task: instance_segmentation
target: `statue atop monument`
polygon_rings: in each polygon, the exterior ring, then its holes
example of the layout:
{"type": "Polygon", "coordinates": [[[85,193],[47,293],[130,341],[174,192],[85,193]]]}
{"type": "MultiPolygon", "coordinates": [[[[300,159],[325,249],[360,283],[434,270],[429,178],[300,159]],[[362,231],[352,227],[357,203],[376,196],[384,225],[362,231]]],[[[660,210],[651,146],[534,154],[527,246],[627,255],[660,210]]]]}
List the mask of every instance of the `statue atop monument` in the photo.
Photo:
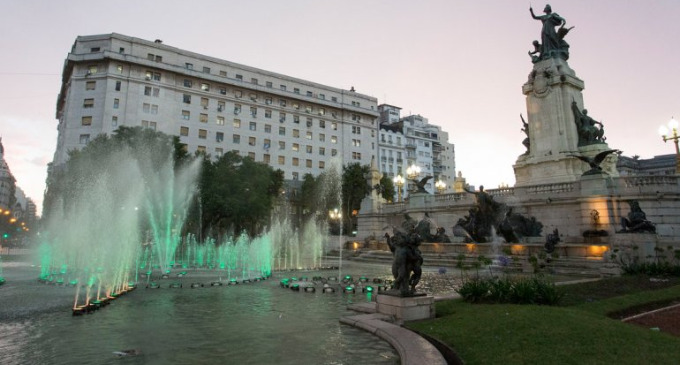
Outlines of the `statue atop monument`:
{"type": "Polygon", "coordinates": [[[528,53],[532,58],[532,62],[536,63],[542,60],[553,58],[560,58],[566,60],[569,58],[569,45],[564,39],[565,35],[574,27],[565,28],[566,20],[557,14],[552,12],[551,6],[547,4],[544,9],[544,15],[535,15],[533,10],[530,6],[530,11],[532,18],[542,22],[541,40],[540,44],[536,39],[533,43],[534,47],[534,51],[528,53]],[[560,28],[556,30],[557,26],[560,28]]]}

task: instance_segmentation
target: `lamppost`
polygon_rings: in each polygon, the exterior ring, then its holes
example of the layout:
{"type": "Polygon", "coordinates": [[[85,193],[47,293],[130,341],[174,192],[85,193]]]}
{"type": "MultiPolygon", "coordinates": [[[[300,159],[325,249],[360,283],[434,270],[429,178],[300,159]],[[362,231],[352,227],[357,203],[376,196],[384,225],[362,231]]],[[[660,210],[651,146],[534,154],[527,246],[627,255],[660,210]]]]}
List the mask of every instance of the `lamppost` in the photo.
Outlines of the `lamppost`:
{"type": "Polygon", "coordinates": [[[394,183],[397,187],[398,194],[398,198],[397,202],[400,202],[402,199],[402,188],[404,184],[405,180],[402,176],[398,174],[398,175],[394,177],[393,181],[394,183]]]}
{"type": "Polygon", "coordinates": [[[445,190],[447,186],[445,182],[440,179],[435,183],[435,187],[440,194],[442,194],[444,190],[445,190]]]}
{"type": "Polygon", "coordinates": [[[672,117],[668,124],[668,128],[662,124],[659,129],[659,133],[662,137],[663,141],[666,142],[672,139],[675,145],[676,153],[676,174],[680,174],[680,149],[678,140],[680,139],[680,135],[678,135],[679,122],[672,117]],[[669,128],[672,133],[670,137],[668,136],[669,132],[669,128]]]}
{"type": "Polygon", "coordinates": [[[342,240],[342,214],[338,208],[329,211],[329,218],[332,220],[337,220],[339,224],[339,264],[338,281],[342,281],[342,253],[343,249],[342,240]]]}
{"type": "Polygon", "coordinates": [[[412,165],[407,168],[406,172],[409,179],[415,179],[420,174],[421,170],[421,168],[414,163],[412,165]]]}

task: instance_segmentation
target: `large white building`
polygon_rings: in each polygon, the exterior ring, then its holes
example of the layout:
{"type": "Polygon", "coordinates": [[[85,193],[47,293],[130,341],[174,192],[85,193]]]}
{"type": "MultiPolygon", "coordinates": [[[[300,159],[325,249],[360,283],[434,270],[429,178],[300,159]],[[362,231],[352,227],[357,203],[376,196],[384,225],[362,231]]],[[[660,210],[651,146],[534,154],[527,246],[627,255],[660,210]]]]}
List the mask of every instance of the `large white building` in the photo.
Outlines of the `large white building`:
{"type": "Polygon", "coordinates": [[[375,157],[378,126],[377,99],[351,90],[344,90],[191,52],[166,45],[159,40],[149,41],[114,33],[77,37],[64,65],[61,90],[57,101],[58,141],[53,164],[58,165],[66,161],[69,150],[82,148],[98,134],[109,134],[121,126],[142,126],[178,136],[189,152],[204,151],[215,158],[228,151],[234,151],[284,171],[286,180],[298,180],[306,173],[317,175],[324,171],[330,159],[336,157],[344,164],[355,162],[366,165],[375,157]]]}

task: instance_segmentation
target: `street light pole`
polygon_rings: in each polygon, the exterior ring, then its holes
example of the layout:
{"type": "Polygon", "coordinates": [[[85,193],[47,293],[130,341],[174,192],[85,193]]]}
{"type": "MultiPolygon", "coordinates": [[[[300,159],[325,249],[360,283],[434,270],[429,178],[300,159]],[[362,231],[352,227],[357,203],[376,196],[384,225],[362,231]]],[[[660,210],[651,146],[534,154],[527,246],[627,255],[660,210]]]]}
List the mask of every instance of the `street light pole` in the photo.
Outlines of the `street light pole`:
{"type": "Polygon", "coordinates": [[[401,175],[397,174],[399,175],[395,176],[393,180],[398,190],[398,198],[397,202],[400,202],[402,199],[402,188],[404,184],[405,180],[404,179],[401,175]]]}
{"type": "Polygon", "coordinates": [[[446,183],[440,178],[435,184],[435,186],[440,195],[441,195],[446,188],[446,183]]]}
{"type": "Polygon", "coordinates": [[[661,134],[663,141],[666,142],[672,139],[675,145],[676,153],[676,174],[680,174],[680,151],[679,142],[680,136],[678,133],[679,122],[672,117],[668,124],[668,128],[663,125],[659,128],[659,134],[661,134]],[[669,132],[669,128],[672,134],[670,137],[668,136],[669,132]]]}
{"type": "Polygon", "coordinates": [[[342,214],[337,207],[329,212],[329,218],[332,220],[337,220],[339,224],[339,263],[338,282],[342,281],[342,254],[343,250],[342,239],[342,214]]]}

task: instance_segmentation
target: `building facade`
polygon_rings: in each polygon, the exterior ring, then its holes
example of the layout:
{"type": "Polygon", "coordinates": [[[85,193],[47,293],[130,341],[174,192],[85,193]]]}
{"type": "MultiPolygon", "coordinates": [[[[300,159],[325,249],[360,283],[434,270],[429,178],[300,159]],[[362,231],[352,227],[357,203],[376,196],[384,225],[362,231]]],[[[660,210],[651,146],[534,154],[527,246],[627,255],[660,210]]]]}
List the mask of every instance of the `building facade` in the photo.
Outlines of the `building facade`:
{"type": "Polygon", "coordinates": [[[4,149],[0,136],[0,210],[12,209],[16,201],[15,195],[16,187],[16,181],[9,168],[4,158],[4,149]]]}
{"type": "MultiPolygon", "coordinates": [[[[378,108],[381,122],[378,141],[379,169],[386,176],[393,178],[399,175],[404,178],[405,182],[401,188],[403,197],[407,197],[409,192],[415,188],[414,180],[418,180],[427,176],[433,176],[424,187],[429,193],[440,193],[452,192],[455,175],[455,154],[454,145],[450,143],[448,133],[444,131],[438,126],[429,123],[427,118],[418,115],[400,116],[400,108],[382,103],[378,108]],[[420,174],[414,179],[408,179],[407,170],[410,165],[417,165],[420,169],[420,174]],[[436,181],[440,181],[446,186],[439,191],[435,186],[436,181]]],[[[398,193],[394,200],[398,199],[398,193]]]]}
{"type": "Polygon", "coordinates": [[[113,33],[106,35],[78,36],[64,64],[61,90],[57,101],[58,139],[53,164],[60,165],[67,161],[69,150],[81,148],[98,135],[111,133],[121,126],[142,126],[180,137],[188,152],[203,151],[216,158],[230,150],[283,171],[287,180],[297,180],[307,173],[317,175],[325,170],[330,159],[337,158],[344,164],[353,163],[367,164],[376,156],[378,124],[377,99],[354,91],[336,88],[199,54],[165,45],[159,40],[149,41],[113,33]]]}

